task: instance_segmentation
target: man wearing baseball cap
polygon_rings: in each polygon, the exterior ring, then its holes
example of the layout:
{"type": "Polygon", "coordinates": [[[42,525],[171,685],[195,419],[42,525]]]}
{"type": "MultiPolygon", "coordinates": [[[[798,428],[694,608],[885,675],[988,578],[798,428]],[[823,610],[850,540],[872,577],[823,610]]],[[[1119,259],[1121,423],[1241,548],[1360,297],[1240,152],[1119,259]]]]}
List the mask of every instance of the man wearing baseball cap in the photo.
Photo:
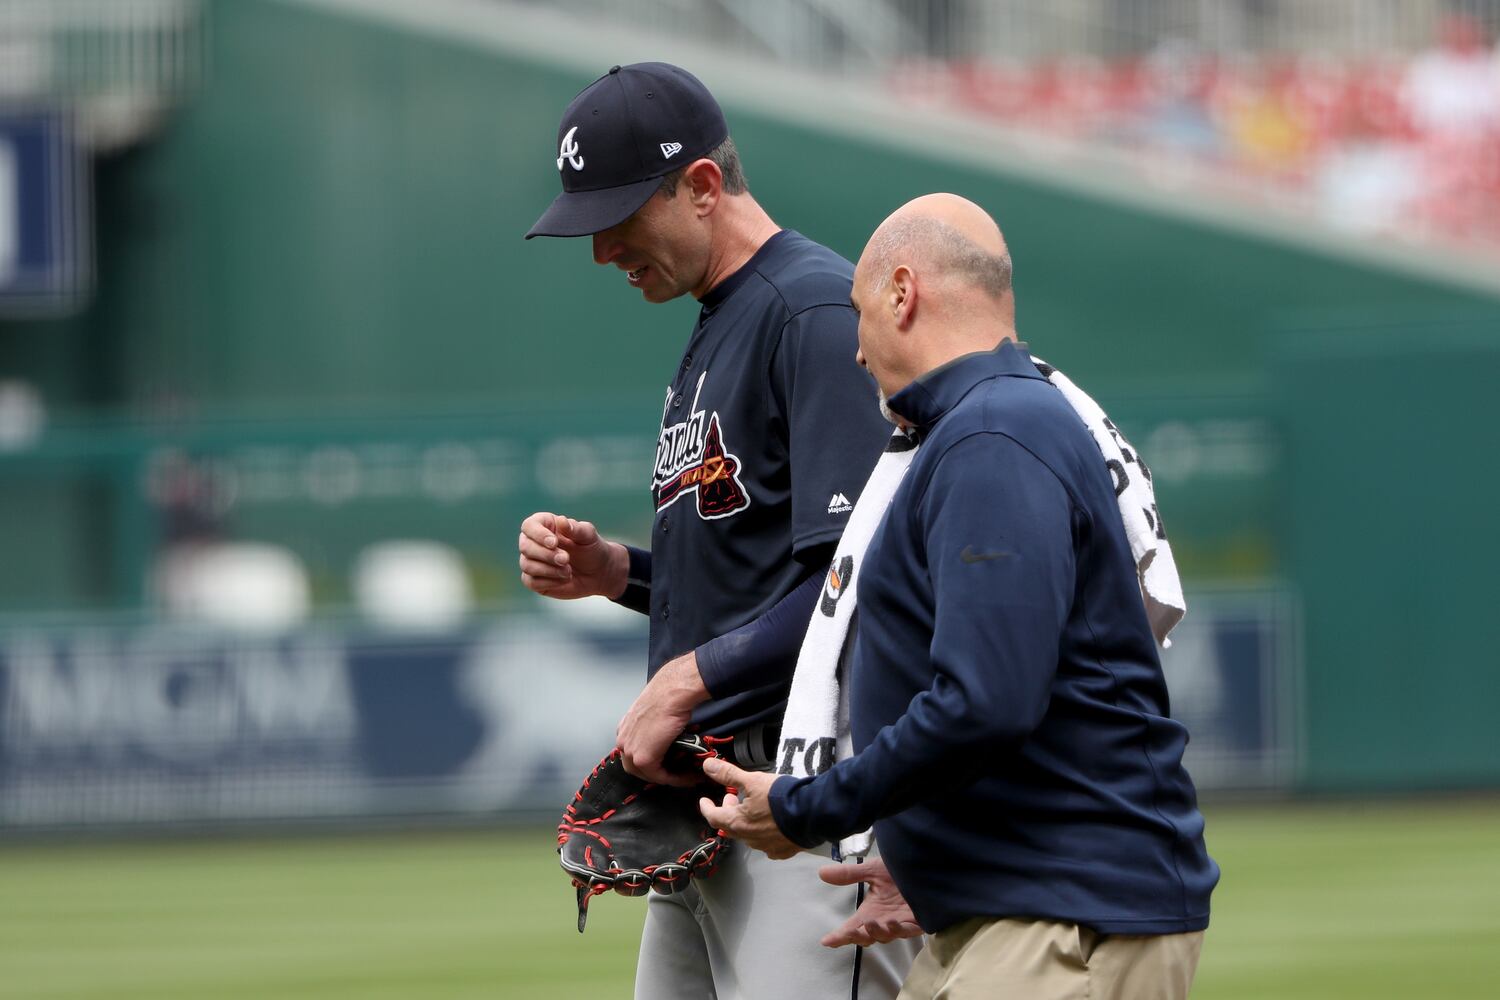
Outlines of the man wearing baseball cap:
{"type": "MultiPolygon", "coordinates": [[[[591,237],[594,262],[617,267],[648,302],[665,302],[690,293],[703,307],[667,382],[652,481],[653,520],[650,551],[603,539],[591,523],[552,512],[533,513],[521,525],[520,566],[525,587],[555,599],[603,596],[650,616],[648,684],[619,724],[617,739],[628,770],[650,780],[675,781],[660,765],[670,740],[689,724],[715,736],[729,736],[736,763],[751,770],[772,771],[781,720],[801,640],[818,603],[824,572],[858,494],[890,435],[869,379],[856,365],[857,319],[849,303],[853,265],[830,250],[776,223],[750,194],[723,112],[697,77],[668,63],[615,66],[578,95],[563,114],[551,152],[563,189],[526,236],[591,237]]],[[[757,852],[732,849],[717,874],[671,896],[650,895],[635,984],[639,999],[894,997],[918,947],[901,939],[866,949],[829,949],[818,944],[829,926],[859,927],[863,891],[856,881],[858,866],[830,867],[821,882],[817,854],[774,863],[757,852]]]]}

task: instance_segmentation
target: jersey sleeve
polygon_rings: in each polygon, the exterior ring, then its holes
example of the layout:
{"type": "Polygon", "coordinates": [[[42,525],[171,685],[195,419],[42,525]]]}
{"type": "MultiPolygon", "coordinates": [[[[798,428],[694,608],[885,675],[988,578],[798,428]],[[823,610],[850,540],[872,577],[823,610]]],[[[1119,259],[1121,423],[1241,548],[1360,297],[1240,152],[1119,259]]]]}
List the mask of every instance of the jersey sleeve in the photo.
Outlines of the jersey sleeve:
{"type": "Polygon", "coordinates": [[[793,551],[800,555],[811,546],[836,540],[841,535],[852,507],[893,429],[880,414],[875,383],[857,364],[857,316],[849,305],[827,304],[806,309],[787,320],[772,366],[773,388],[788,428],[791,478],[793,551]]]}
{"type": "MultiPolygon", "coordinates": [[[[1069,494],[1052,472],[1028,451],[1003,435],[975,434],[945,453],[909,516],[916,516],[933,590],[935,614],[929,654],[933,677],[930,687],[913,697],[904,715],[878,732],[869,746],[814,779],[777,781],[770,801],[779,826],[792,840],[805,844],[837,839],[928,797],[969,784],[986,757],[1019,744],[1039,725],[1048,707],[1063,628],[1074,592],[1073,507],[1069,494]]],[[[881,665],[872,662],[868,669],[878,678],[881,665]]]]}

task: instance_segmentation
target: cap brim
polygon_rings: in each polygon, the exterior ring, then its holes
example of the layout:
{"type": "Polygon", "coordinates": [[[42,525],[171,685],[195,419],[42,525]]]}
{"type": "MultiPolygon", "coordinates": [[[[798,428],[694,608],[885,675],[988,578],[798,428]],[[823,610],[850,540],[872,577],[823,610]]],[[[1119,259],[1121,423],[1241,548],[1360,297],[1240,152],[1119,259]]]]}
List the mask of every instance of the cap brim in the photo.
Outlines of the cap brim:
{"type": "Polygon", "coordinates": [[[616,187],[589,191],[562,192],[525,235],[526,240],[536,236],[561,237],[575,237],[595,234],[623,222],[643,206],[661,185],[661,177],[655,177],[616,187]]]}

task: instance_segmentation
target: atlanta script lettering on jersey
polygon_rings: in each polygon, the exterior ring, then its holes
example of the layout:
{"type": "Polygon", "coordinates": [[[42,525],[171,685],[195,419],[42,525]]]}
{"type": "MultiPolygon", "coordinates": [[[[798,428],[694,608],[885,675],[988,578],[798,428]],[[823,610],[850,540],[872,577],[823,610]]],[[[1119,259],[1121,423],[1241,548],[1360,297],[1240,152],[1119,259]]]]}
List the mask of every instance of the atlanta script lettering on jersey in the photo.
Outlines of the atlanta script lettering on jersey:
{"type": "Polygon", "coordinates": [[[739,477],[740,462],[725,446],[718,412],[708,413],[697,407],[709,372],[704,372],[698,380],[687,418],[671,425],[667,421],[674,393],[668,387],[653,474],[653,491],[656,509],[661,511],[689,493],[696,496],[698,515],[705,520],[727,517],[749,506],[750,498],[739,477]]]}

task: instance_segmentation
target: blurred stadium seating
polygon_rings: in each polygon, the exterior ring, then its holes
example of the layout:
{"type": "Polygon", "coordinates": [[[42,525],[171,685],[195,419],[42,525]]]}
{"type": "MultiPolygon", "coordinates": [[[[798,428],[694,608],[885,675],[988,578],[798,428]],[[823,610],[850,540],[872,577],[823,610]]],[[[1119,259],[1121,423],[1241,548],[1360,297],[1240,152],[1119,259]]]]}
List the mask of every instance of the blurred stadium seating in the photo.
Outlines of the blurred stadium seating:
{"type": "Polygon", "coordinates": [[[1151,462],[1194,608],[1166,660],[1201,785],[1223,792],[1497,787],[1500,765],[1488,722],[1500,699],[1482,621],[1499,540],[1479,531],[1476,500],[1497,488],[1485,425],[1472,420],[1500,365],[1500,174],[1496,100],[1447,97],[1451,80],[1493,77],[1499,3],[1226,0],[1036,3],[675,0],[535,3],[465,0],[0,0],[0,765],[0,828],[405,815],[482,816],[549,808],[601,747],[638,682],[644,624],[607,606],[543,607],[514,580],[514,526],[531,509],[562,509],[627,538],[645,535],[660,374],[691,320],[692,303],[641,308],[574,243],[518,238],[553,191],[556,109],[611,62],[665,56],[699,70],[728,106],[758,196],[776,215],[852,257],[888,210],[925,189],[957,189],[995,209],[1015,250],[1023,335],[1097,395],[1151,462]]]}
{"type": "Polygon", "coordinates": [[[1372,4],[1358,0],[1072,0],[1066,3],[882,0],[859,3],[778,3],[752,9],[733,3],[684,4],[673,0],[563,0],[563,8],[691,36],[786,64],[861,79],[881,79],[894,97],[918,108],[947,108],[1022,130],[1126,151],[1142,174],[1169,172],[1177,184],[1192,183],[1262,206],[1316,214],[1327,225],[1414,242],[1452,242],[1487,254],[1500,263],[1500,5],[1489,0],[1372,4]]]}

